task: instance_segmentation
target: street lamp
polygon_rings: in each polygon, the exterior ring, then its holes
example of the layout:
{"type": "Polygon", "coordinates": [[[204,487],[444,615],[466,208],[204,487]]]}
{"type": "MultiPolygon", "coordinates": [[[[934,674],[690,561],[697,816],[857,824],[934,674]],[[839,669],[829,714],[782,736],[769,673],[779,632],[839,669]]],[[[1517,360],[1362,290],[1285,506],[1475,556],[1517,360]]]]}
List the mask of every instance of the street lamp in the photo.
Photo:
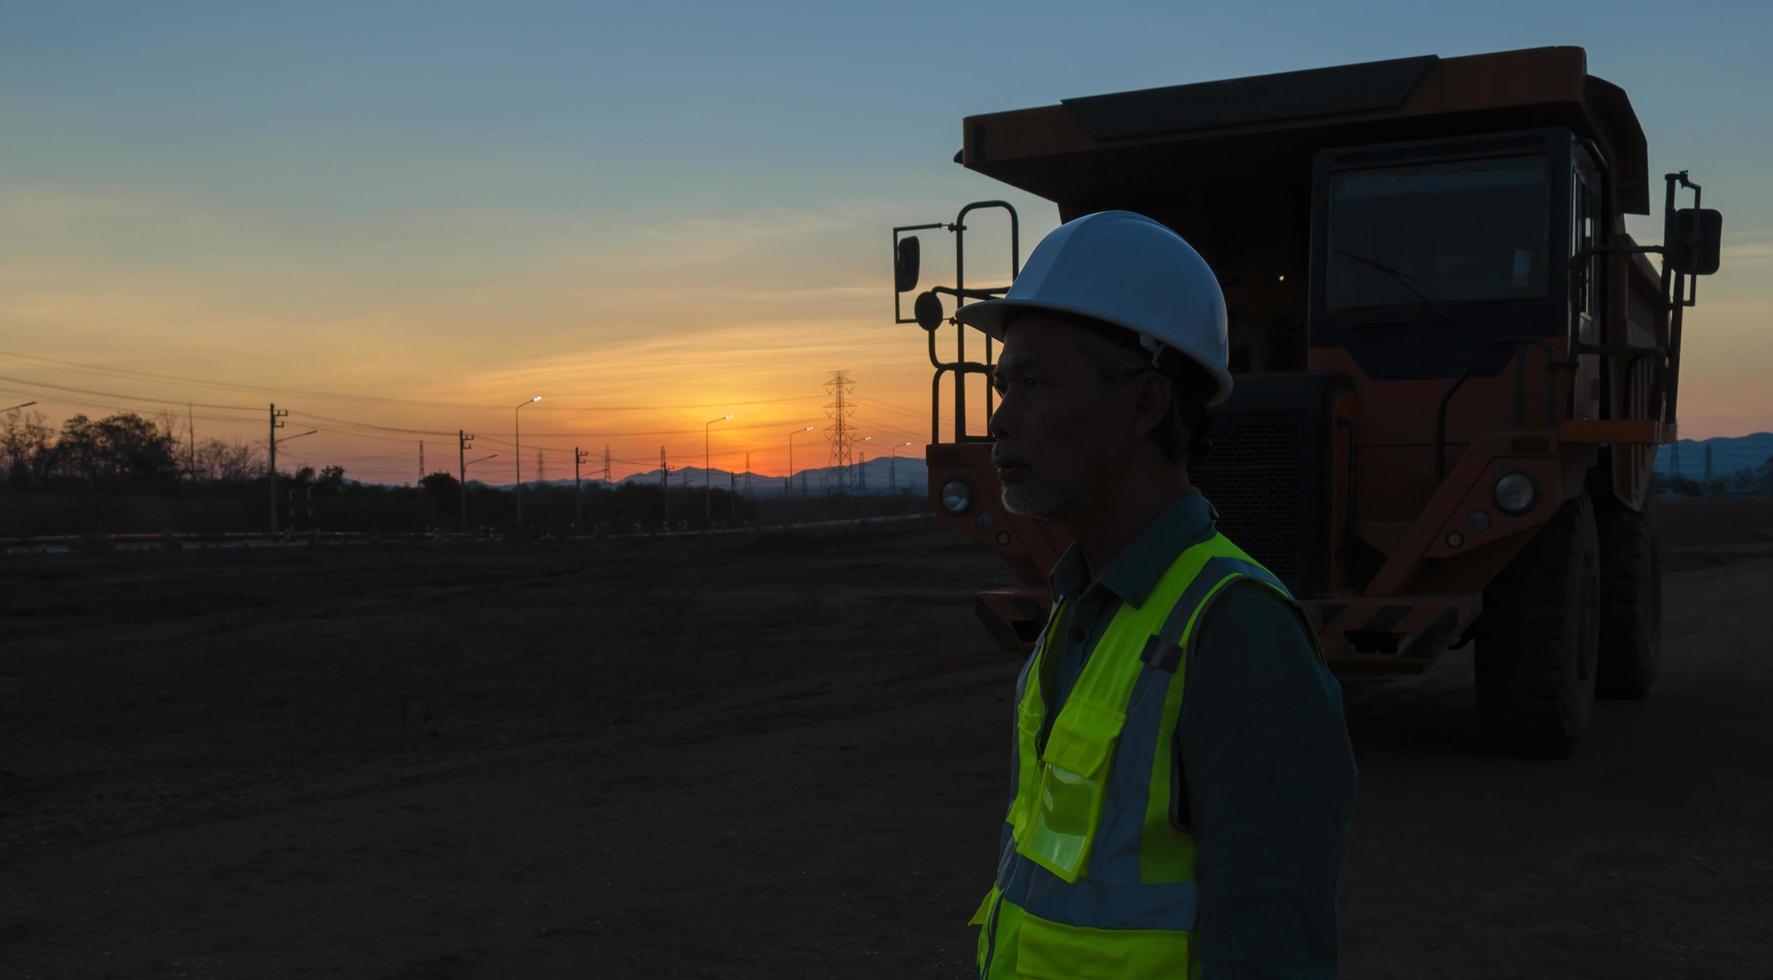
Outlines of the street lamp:
{"type": "Polygon", "coordinates": [[[37,404],[35,400],[27,401],[27,402],[12,406],[5,409],[0,409],[0,412],[10,412],[37,404]]]}
{"type": "Polygon", "coordinates": [[[521,499],[521,467],[520,418],[519,413],[521,408],[540,401],[542,396],[538,394],[523,402],[518,403],[514,409],[514,456],[516,479],[514,490],[516,509],[516,520],[518,524],[522,524],[521,499]]]}
{"type": "Polygon", "coordinates": [[[705,423],[705,523],[711,526],[711,476],[709,450],[709,430],[711,425],[720,421],[731,420],[733,416],[728,414],[705,423]]]}
{"type": "Polygon", "coordinates": [[[896,480],[896,453],[897,449],[913,445],[913,441],[906,441],[892,447],[889,465],[889,496],[896,496],[897,491],[896,480]]]}
{"type": "MultiPolygon", "coordinates": [[[[865,457],[862,453],[857,453],[860,458],[854,465],[857,471],[858,480],[854,481],[858,483],[857,489],[865,488],[865,457]]],[[[872,436],[864,436],[858,441],[864,443],[872,441],[872,436]]]]}
{"type": "MultiPolygon", "coordinates": [[[[319,430],[311,430],[295,435],[282,438],[275,437],[276,429],[284,424],[279,421],[269,430],[267,444],[267,479],[270,499],[271,527],[272,532],[277,531],[280,508],[277,487],[276,451],[280,445],[305,436],[314,434],[319,430]]],[[[273,407],[273,419],[288,412],[276,413],[273,407]]]]}
{"type": "Polygon", "coordinates": [[[795,435],[805,432],[813,431],[813,426],[809,425],[801,429],[795,430],[790,433],[788,443],[788,484],[789,496],[792,496],[793,486],[793,478],[794,472],[792,464],[792,441],[795,435]]]}
{"type": "Polygon", "coordinates": [[[466,471],[469,466],[495,458],[498,454],[494,453],[471,461],[460,460],[461,482],[458,495],[460,510],[460,522],[462,531],[467,532],[466,485],[466,471]]]}

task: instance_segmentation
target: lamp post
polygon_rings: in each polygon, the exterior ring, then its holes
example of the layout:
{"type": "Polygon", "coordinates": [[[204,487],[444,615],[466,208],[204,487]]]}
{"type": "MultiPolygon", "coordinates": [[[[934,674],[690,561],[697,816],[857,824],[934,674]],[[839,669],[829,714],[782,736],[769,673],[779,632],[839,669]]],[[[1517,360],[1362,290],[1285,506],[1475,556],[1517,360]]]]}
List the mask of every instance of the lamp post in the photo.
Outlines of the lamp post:
{"type": "Polygon", "coordinates": [[[36,400],[32,400],[3,409],[0,409],[0,412],[10,412],[37,404],[36,400]]]}
{"type": "Polygon", "coordinates": [[[896,453],[897,449],[913,445],[912,441],[906,441],[892,447],[889,465],[889,496],[896,496],[897,492],[896,479],[896,453]]]}
{"type": "Polygon", "coordinates": [[[521,498],[521,471],[520,412],[521,408],[540,401],[542,397],[538,394],[531,398],[516,405],[514,409],[514,457],[516,480],[514,487],[516,514],[516,522],[521,525],[522,521],[521,498]]]}
{"type": "Polygon", "coordinates": [[[731,420],[733,415],[729,414],[705,423],[705,523],[711,526],[711,477],[709,447],[709,432],[711,425],[720,421],[731,420]]]}
{"type": "Polygon", "coordinates": [[[465,476],[467,467],[478,463],[496,458],[498,454],[494,453],[471,461],[459,459],[461,478],[459,490],[460,518],[462,531],[466,533],[467,527],[466,492],[466,480],[465,476]]]}
{"type": "Polygon", "coordinates": [[[813,426],[809,425],[801,429],[795,430],[790,433],[788,443],[788,484],[789,496],[792,496],[794,471],[792,464],[792,441],[794,436],[802,432],[809,432],[813,430],[813,426]]]}
{"type": "Polygon", "coordinates": [[[282,444],[304,436],[315,434],[319,430],[310,430],[296,435],[280,438],[276,437],[276,430],[284,425],[277,419],[288,412],[278,413],[273,406],[271,419],[274,420],[267,439],[268,457],[268,479],[270,495],[271,529],[275,533],[278,529],[278,518],[281,511],[277,493],[276,449],[282,444]]]}
{"type": "MultiPolygon", "coordinates": [[[[866,485],[865,460],[865,453],[858,451],[858,460],[854,465],[856,472],[856,477],[852,482],[856,483],[856,491],[864,490],[866,485]]],[[[864,436],[859,441],[865,443],[873,441],[871,436],[864,436]]]]}

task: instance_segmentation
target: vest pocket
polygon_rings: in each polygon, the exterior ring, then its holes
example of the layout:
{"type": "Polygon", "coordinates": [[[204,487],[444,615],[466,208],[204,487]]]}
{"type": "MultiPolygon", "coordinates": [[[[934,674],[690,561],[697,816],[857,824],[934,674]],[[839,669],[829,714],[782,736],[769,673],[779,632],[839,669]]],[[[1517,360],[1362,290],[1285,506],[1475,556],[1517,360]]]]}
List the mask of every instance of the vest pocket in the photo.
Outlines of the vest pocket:
{"type": "Polygon", "coordinates": [[[1024,913],[1017,939],[1015,967],[1018,975],[1046,980],[1171,980],[1188,975],[1190,933],[1177,931],[1102,929],[1065,925],[1024,913]]]}
{"type": "Polygon", "coordinates": [[[1032,802],[1032,822],[1018,844],[1019,852],[1069,883],[1075,883],[1083,874],[1100,821],[1106,788],[1110,757],[1125,719],[1122,713],[1084,701],[1072,701],[1055,720],[1042,760],[1038,790],[1032,802]]]}

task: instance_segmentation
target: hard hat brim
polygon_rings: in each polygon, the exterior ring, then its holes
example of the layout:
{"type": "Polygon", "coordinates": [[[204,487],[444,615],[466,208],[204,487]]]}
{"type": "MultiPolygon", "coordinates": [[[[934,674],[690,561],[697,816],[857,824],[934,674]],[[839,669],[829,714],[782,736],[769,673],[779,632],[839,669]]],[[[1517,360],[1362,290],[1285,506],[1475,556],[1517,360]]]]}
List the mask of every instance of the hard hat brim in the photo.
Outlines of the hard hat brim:
{"type": "MultiPolygon", "coordinates": [[[[979,301],[961,306],[956,310],[955,319],[962,324],[975,327],[999,342],[1004,340],[1004,322],[1010,312],[1023,311],[1062,314],[1080,317],[1128,330],[1136,335],[1141,332],[1136,328],[1102,316],[1098,311],[1049,302],[1003,298],[979,301]]],[[[1231,376],[1223,368],[1206,363],[1184,351],[1177,351],[1201,366],[1216,383],[1217,388],[1205,401],[1206,407],[1217,407],[1229,398],[1233,384],[1231,376]]]]}

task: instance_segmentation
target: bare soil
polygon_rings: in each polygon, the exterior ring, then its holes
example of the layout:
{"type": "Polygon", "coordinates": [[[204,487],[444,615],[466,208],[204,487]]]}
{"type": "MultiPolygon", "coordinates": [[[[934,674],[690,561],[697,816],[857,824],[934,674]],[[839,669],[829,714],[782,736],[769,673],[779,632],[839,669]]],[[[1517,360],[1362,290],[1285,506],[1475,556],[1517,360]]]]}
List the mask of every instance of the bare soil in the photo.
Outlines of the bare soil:
{"type": "MultiPolygon", "coordinates": [[[[926,524],[757,536],[553,546],[22,557],[0,559],[0,977],[881,977],[969,975],[974,934],[963,925],[989,881],[1005,792],[1013,662],[996,652],[971,613],[972,592],[1009,576],[996,556],[926,524]]],[[[1603,704],[1575,760],[1547,763],[1491,758],[1476,746],[1468,651],[1450,653],[1417,679],[1351,681],[1346,696],[1363,781],[1343,893],[1346,977],[1727,977],[1768,975],[1773,819],[1773,635],[1764,585],[1773,569],[1773,505],[1694,503],[1663,510],[1668,554],[1664,675],[1649,701],[1603,704]]]]}

